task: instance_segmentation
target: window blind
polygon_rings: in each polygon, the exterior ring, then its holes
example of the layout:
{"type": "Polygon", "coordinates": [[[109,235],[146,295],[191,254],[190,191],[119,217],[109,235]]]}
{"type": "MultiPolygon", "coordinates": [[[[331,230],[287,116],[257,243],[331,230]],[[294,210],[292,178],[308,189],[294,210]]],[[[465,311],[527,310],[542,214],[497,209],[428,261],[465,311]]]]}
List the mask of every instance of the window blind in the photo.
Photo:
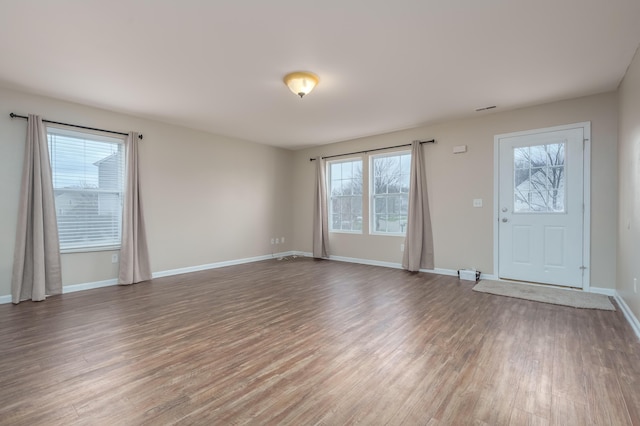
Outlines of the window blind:
{"type": "Polygon", "coordinates": [[[55,200],[56,212],[61,251],[80,251],[94,249],[118,248],[121,243],[122,211],[125,163],[123,139],[103,135],[48,126],[47,130],[55,200]]]}

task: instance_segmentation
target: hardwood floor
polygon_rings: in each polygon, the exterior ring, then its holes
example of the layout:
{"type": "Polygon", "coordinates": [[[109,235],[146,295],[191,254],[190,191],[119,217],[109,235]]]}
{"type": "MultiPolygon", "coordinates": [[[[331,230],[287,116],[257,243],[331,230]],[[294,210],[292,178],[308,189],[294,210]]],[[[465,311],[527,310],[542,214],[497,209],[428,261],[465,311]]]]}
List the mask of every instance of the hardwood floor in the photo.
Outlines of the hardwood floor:
{"type": "Polygon", "coordinates": [[[530,425],[640,425],[640,343],[620,312],[577,309],[472,292],[473,283],[449,277],[361,265],[298,258],[293,261],[268,261],[158,279],[128,287],[111,287],[53,297],[44,302],[0,306],[0,425],[269,424],[315,424],[530,425]]]}

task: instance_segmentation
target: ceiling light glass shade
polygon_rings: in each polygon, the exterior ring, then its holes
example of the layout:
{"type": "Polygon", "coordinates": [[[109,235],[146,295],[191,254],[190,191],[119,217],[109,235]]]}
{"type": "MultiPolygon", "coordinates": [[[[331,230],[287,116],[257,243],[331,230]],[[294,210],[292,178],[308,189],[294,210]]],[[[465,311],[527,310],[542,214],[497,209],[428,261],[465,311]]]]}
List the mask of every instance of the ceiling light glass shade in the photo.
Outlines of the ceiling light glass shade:
{"type": "Polygon", "coordinates": [[[319,77],[314,74],[309,72],[294,72],[289,74],[284,77],[284,82],[294,94],[302,97],[312,91],[319,81],[319,77]]]}

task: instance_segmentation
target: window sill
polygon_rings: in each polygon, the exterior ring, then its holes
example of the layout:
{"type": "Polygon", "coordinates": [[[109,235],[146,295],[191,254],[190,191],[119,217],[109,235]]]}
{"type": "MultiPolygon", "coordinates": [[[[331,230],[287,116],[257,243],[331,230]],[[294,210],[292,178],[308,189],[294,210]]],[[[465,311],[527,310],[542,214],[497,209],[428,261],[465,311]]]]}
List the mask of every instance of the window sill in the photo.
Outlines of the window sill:
{"type": "Polygon", "coordinates": [[[374,232],[370,232],[370,235],[377,236],[382,236],[401,237],[406,237],[406,232],[404,233],[390,233],[374,232]]]}
{"type": "Polygon", "coordinates": [[[350,234],[361,235],[364,233],[361,231],[357,231],[339,230],[330,230],[329,233],[346,234],[350,234]]]}
{"type": "Polygon", "coordinates": [[[61,249],[60,252],[62,254],[67,254],[80,253],[91,252],[114,251],[119,251],[122,246],[103,246],[99,247],[85,247],[77,248],[61,249]]]}

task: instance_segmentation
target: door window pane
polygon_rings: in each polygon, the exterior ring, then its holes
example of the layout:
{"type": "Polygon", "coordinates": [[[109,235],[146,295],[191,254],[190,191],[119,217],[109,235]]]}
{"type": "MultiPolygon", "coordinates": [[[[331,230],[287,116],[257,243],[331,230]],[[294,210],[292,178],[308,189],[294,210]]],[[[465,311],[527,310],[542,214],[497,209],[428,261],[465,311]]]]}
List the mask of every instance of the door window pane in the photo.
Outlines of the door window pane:
{"type": "Polygon", "coordinates": [[[514,206],[513,211],[517,213],[546,212],[564,213],[566,192],[565,179],[565,142],[560,143],[518,148],[514,149],[514,206]]]}

